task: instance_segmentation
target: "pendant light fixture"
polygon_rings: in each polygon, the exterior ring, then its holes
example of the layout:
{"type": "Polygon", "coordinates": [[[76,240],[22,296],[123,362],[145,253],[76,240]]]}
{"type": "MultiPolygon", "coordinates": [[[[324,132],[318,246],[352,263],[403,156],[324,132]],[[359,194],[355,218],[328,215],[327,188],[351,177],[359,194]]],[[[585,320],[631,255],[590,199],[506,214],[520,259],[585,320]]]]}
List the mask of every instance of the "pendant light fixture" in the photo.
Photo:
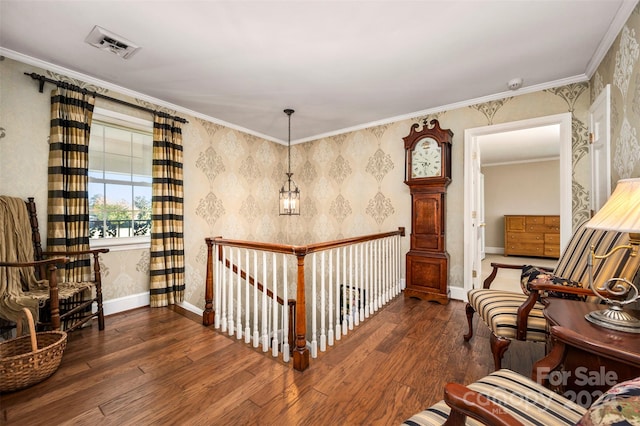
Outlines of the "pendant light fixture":
{"type": "Polygon", "coordinates": [[[292,179],[291,166],[291,116],[295,111],[292,109],[285,109],[284,111],[288,116],[289,125],[288,126],[288,166],[287,179],[281,188],[279,194],[279,215],[300,215],[300,191],[296,184],[292,179]]]}

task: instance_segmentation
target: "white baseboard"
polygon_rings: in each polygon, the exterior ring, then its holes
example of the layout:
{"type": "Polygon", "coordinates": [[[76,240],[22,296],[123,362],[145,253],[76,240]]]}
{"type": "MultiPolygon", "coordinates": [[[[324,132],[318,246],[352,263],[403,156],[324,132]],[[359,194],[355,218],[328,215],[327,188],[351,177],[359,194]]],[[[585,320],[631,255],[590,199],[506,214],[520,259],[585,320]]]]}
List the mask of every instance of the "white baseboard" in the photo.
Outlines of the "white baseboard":
{"type": "Polygon", "coordinates": [[[464,288],[460,287],[449,287],[450,294],[450,298],[456,300],[460,300],[465,302],[469,301],[467,299],[467,292],[464,288]]]}
{"type": "Polygon", "coordinates": [[[149,305],[150,303],[150,296],[148,292],[137,294],[109,300],[103,302],[104,315],[109,315],[149,305]]]}
{"type": "Polygon", "coordinates": [[[504,247],[485,247],[485,253],[494,254],[500,254],[500,255],[504,254],[504,247]]]}
{"type": "Polygon", "coordinates": [[[183,302],[181,303],[177,303],[177,305],[189,311],[199,315],[202,316],[204,310],[193,305],[187,302],[183,302]]]}
{"type": "MultiPolygon", "coordinates": [[[[148,292],[146,292],[109,300],[103,302],[104,314],[109,315],[150,305],[150,296],[148,292]]],[[[203,310],[187,302],[178,303],[178,306],[202,316],[203,310]]]]}

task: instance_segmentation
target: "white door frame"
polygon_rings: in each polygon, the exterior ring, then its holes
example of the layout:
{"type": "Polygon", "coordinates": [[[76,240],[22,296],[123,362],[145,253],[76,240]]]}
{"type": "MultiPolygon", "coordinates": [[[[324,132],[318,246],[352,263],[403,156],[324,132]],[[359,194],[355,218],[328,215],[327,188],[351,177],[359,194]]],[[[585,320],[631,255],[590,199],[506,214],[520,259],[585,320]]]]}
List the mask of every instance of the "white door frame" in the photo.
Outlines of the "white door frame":
{"type": "Polygon", "coordinates": [[[590,143],[589,147],[591,168],[591,182],[590,205],[592,213],[596,213],[604,204],[611,194],[610,140],[610,112],[611,108],[610,93],[610,84],[607,84],[590,107],[589,110],[589,123],[590,143]]]}
{"type": "Polygon", "coordinates": [[[560,193],[560,245],[562,251],[568,242],[572,234],[572,117],[570,112],[547,116],[474,128],[466,129],[464,136],[464,165],[465,170],[464,185],[464,264],[463,287],[451,287],[451,298],[467,301],[467,291],[471,289],[475,280],[477,286],[482,272],[477,270],[477,278],[473,279],[473,264],[477,255],[475,247],[477,224],[477,218],[471,217],[474,207],[472,198],[477,189],[472,187],[473,178],[470,171],[472,153],[478,149],[477,137],[490,134],[558,124],[560,128],[560,167],[559,185],[560,193]]]}
{"type": "Polygon", "coordinates": [[[479,225],[478,232],[480,233],[479,237],[480,241],[480,250],[479,257],[481,262],[485,258],[486,252],[486,237],[485,210],[484,205],[485,201],[484,186],[485,184],[484,175],[481,171],[479,174],[478,203],[479,208],[478,215],[479,220],[478,227],[479,225]]]}

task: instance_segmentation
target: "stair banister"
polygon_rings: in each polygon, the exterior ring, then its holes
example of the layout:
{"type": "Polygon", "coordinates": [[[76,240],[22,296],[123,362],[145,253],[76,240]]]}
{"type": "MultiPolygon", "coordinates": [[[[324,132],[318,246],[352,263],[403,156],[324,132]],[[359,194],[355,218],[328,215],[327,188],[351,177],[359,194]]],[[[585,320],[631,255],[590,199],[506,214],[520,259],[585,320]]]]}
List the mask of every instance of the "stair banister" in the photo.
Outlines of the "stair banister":
{"type": "MultiPolygon", "coordinates": [[[[405,236],[404,227],[399,227],[398,231],[376,234],[302,246],[287,245],[225,239],[221,237],[206,238],[208,259],[206,271],[205,306],[203,313],[203,324],[219,326],[217,319],[221,308],[224,323],[225,307],[229,306],[230,326],[241,327],[240,307],[238,305],[237,320],[238,324],[233,324],[233,304],[229,302],[228,306],[213,306],[214,283],[217,291],[224,291],[227,278],[225,273],[214,267],[214,258],[229,270],[229,292],[232,293],[233,273],[237,274],[238,290],[242,278],[254,286],[254,301],[258,290],[273,300],[273,310],[277,309],[276,301],[285,307],[284,318],[288,317],[290,326],[288,336],[283,336],[283,350],[292,354],[294,368],[299,371],[303,371],[309,366],[310,352],[307,346],[306,333],[305,258],[307,254],[322,252],[322,279],[321,286],[324,290],[324,251],[336,249],[336,279],[339,279],[342,271],[343,294],[339,295],[336,288],[335,336],[331,325],[333,306],[332,287],[333,289],[332,256],[329,257],[329,331],[327,336],[321,330],[321,340],[326,339],[331,345],[334,340],[340,340],[340,326],[344,335],[350,329],[372,313],[364,310],[364,306],[350,306],[350,312],[343,314],[344,322],[340,324],[339,309],[339,296],[346,297],[347,285],[366,288],[367,294],[376,293],[368,289],[379,288],[385,292],[384,296],[378,293],[378,300],[372,300],[375,308],[387,302],[390,296],[389,292],[393,277],[387,265],[379,265],[377,260],[381,255],[380,250],[385,250],[387,256],[395,251],[382,243],[382,239],[394,236],[405,236]],[[254,277],[240,267],[241,259],[239,248],[256,250],[263,253],[272,252],[274,269],[273,288],[277,289],[275,283],[276,253],[296,256],[297,263],[296,299],[287,300],[286,289],[282,300],[267,288],[266,263],[263,259],[263,285],[258,281],[257,252],[254,258],[254,277]],[[372,249],[373,276],[365,277],[364,270],[368,268],[368,257],[363,254],[372,249]],[[238,266],[233,263],[233,247],[237,248],[238,266]],[[230,260],[226,260],[223,251],[224,246],[229,247],[230,260]],[[356,262],[360,257],[360,269],[353,271],[354,258],[356,262]],[[349,281],[347,282],[347,263],[349,267],[349,281]],[[346,247],[350,247],[348,262],[346,247]],[[360,244],[354,250],[353,244],[360,244]],[[363,265],[363,255],[367,263],[363,265]]],[[[245,254],[246,271],[251,270],[248,254],[245,254]]],[[[273,322],[273,333],[277,333],[277,312],[273,322]]],[[[241,338],[242,329],[238,328],[236,338],[241,338]]],[[[286,268],[284,268],[284,282],[287,287],[286,268]]],[[[249,327],[248,322],[245,327],[245,342],[248,337],[246,331],[249,327]]],[[[278,338],[274,334],[274,341],[278,343],[278,338]]],[[[273,349],[274,357],[277,352],[274,345],[273,349]]],[[[264,350],[269,345],[263,342],[264,350]]],[[[257,346],[255,337],[253,347],[257,346]]],[[[257,318],[254,314],[254,326],[257,318]]],[[[324,315],[324,298],[322,303],[324,315]]],[[[324,316],[321,322],[324,327],[324,316]]],[[[249,297],[246,289],[245,297],[249,297]]]]}

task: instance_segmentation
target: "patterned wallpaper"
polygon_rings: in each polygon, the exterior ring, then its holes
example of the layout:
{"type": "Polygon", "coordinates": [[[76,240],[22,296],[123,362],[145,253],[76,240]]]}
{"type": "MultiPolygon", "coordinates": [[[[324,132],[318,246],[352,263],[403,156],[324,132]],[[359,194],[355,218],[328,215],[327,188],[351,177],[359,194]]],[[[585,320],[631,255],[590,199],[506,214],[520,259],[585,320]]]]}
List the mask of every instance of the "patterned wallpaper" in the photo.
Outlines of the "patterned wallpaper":
{"type": "Polygon", "coordinates": [[[591,98],[595,99],[602,91],[607,84],[611,84],[611,150],[612,160],[611,164],[612,190],[619,179],[636,177],[640,177],[640,147],[637,133],[640,126],[640,67],[638,62],[640,55],[640,46],[638,40],[640,29],[640,4],[634,10],[610,49],[596,71],[591,80],[591,98]]]}
{"type": "MultiPolygon", "coordinates": [[[[451,129],[454,134],[452,150],[453,180],[448,189],[446,239],[450,258],[450,285],[463,287],[464,129],[567,112],[573,114],[573,223],[588,214],[589,170],[587,136],[588,107],[590,103],[589,83],[585,82],[507,98],[435,114],[373,127],[292,146],[291,167],[302,194],[301,215],[297,217],[278,216],[278,191],[285,179],[287,155],[286,147],[212,122],[182,114],[190,122],[183,127],[184,152],[185,204],[186,301],[198,307],[203,308],[206,252],[204,238],[210,236],[294,244],[304,244],[392,230],[402,226],[410,230],[410,199],[408,187],[404,183],[404,152],[402,140],[413,123],[437,117],[442,128],[451,129]]],[[[24,76],[23,72],[34,72],[58,79],[65,77],[6,58],[0,65],[0,193],[24,197],[33,196],[42,203],[46,198],[46,172],[49,111],[49,95],[38,93],[36,83],[24,76]],[[37,167],[23,167],[30,163],[37,167]]],[[[110,252],[102,258],[105,265],[104,294],[107,301],[148,291],[148,250],[110,252]]],[[[145,114],[118,105],[108,104],[98,99],[96,105],[137,114],[145,114]]],[[[111,91],[108,95],[143,104],[149,104],[111,91]]],[[[617,113],[638,118],[629,102],[630,112],[618,107],[617,113]]],[[[409,237],[402,240],[403,252],[408,251],[409,237]]],[[[44,206],[40,210],[40,223],[44,224],[44,206]]],[[[610,74],[600,70],[602,82],[610,74]]],[[[631,87],[636,89],[636,76],[631,87]]]]}

